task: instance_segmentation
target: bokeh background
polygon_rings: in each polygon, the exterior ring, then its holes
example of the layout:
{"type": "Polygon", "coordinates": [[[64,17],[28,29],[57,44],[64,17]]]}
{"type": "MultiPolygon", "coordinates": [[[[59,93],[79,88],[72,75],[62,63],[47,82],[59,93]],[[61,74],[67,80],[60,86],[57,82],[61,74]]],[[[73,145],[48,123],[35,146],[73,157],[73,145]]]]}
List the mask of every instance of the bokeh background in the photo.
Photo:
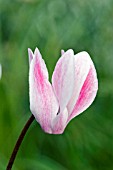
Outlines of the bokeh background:
{"type": "Polygon", "coordinates": [[[56,62],[60,56],[60,50],[62,49],[66,50],[70,48],[74,49],[75,53],[85,50],[90,54],[95,64],[97,70],[99,82],[99,90],[96,99],[91,107],[82,114],[71,121],[65,131],[64,135],[53,135],[45,134],[41,129],[38,123],[34,121],[27,133],[21,146],[14,164],[13,170],[94,170],[113,170],[113,0],[6,0],[0,0],[0,62],[2,65],[3,71],[2,78],[0,81],[0,170],[4,170],[16,141],[25,123],[31,115],[29,108],[29,97],[28,74],[29,69],[27,49],[29,46],[33,51],[36,46],[39,48],[47,65],[51,81],[51,76],[56,62]]]}

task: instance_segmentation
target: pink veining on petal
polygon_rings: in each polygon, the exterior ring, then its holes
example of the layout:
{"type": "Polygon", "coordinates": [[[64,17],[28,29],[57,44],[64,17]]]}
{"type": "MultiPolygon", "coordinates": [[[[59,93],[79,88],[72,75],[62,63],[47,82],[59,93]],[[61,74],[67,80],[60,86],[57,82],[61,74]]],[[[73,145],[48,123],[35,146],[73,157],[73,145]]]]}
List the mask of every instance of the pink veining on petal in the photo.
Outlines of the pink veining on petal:
{"type": "Polygon", "coordinates": [[[86,107],[89,107],[93,101],[96,95],[98,87],[98,82],[96,76],[95,68],[92,66],[90,69],[86,79],[84,83],[80,92],[80,94],[76,104],[70,116],[69,115],[68,121],[69,121],[74,117],[76,116],[82,112],[88,108],[86,107]]]}
{"type": "Polygon", "coordinates": [[[41,67],[36,58],[36,62],[34,68],[34,74],[36,86],[38,86],[38,88],[43,91],[44,86],[44,82],[42,81],[44,81],[44,77],[43,73],[41,69],[41,67]],[[40,87],[41,88],[39,88],[39,87],[40,87]]]}
{"type": "Polygon", "coordinates": [[[74,75],[75,83],[73,94],[67,106],[67,107],[69,114],[70,115],[76,103],[80,93],[80,91],[86,78],[89,71],[90,67],[91,60],[89,54],[85,52],[79,52],[81,53],[76,54],[74,58],[75,58],[75,71],[74,75]]]}

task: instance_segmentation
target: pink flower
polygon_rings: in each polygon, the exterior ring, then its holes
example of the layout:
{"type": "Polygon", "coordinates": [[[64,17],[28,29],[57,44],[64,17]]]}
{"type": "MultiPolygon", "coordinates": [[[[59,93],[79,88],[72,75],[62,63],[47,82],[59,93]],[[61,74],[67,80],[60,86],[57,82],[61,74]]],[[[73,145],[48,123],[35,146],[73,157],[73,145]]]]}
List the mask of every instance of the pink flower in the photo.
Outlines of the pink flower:
{"type": "Polygon", "coordinates": [[[58,61],[55,67],[52,77],[52,86],[48,79],[48,72],[44,61],[37,47],[34,53],[28,48],[30,67],[29,75],[30,97],[30,109],[35,118],[42,128],[46,133],[59,134],[63,133],[67,125],[70,121],[72,119],[81,113],[89,107],[93,102],[97,92],[98,88],[98,83],[96,71],[93,63],[88,53],[86,52],[81,52],[75,55],[72,49],[70,49],[66,52],[62,51],[62,56],[58,61]]]}

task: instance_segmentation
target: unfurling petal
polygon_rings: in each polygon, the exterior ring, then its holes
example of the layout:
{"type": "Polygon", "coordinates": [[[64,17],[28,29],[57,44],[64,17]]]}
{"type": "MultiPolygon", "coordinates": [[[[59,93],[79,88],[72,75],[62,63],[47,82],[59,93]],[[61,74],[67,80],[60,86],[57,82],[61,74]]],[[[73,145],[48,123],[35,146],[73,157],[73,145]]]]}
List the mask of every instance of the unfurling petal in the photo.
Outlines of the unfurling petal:
{"type": "Polygon", "coordinates": [[[75,87],[73,95],[69,103],[68,104],[67,108],[69,113],[69,116],[68,121],[69,121],[76,116],[81,113],[89,107],[93,101],[96,95],[98,88],[98,83],[96,71],[93,63],[88,53],[84,52],[82,52],[75,55],[75,87]]]}
{"type": "Polygon", "coordinates": [[[31,62],[30,67],[29,81],[30,87],[30,107],[31,111],[41,126],[44,131],[48,133],[52,133],[51,127],[51,123],[58,111],[58,105],[57,100],[55,96],[51,85],[48,80],[48,72],[45,64],[37,47],[34,53],[34,56],[31,62]]]}
{"type": "Polygon", "coordinates": [[[55,68],[54,73],[53,71],[52,82],[53,88],[54,90],[59,103],[60,108],[60,112],[63,112],[71,97],[74,89],[75,84],[74,83],[75,78],[74,76],[75,72],[74,59],[74,55],[73,50],[68,50],[68,51],[64,53],[60,59],[58,61],[55,68]]]}

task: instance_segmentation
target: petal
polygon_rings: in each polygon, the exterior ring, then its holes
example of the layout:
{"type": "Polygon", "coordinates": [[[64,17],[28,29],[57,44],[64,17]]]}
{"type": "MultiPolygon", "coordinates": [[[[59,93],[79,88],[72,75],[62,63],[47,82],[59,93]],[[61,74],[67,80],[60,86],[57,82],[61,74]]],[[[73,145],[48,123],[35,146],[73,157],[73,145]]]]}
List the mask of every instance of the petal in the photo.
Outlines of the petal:
{"type": "Polygon", "coordinates": [[[51,85],[48,80],[48,72],[45,64],[38,49],[36,49],[34,55],[34,57],[31,62],[30,67],[29,83],[30,87],[30,107],[31,111],[35,117],[37,121],[38,121],[45,132],[52,133],[51,127],[51,123],[58,111],[58,105],[57,100],[55,96],[51,85]]]}
{"type": "Polygon", "coordinates": [[[69,49],[71,50],[69,50],[63,54],[61,58],[58,61],[55,68],[54,73],[53,71],[52,82],[53,88],[57,97],[60,107],[60,112],[64,112],[63,111],[68,103],[72,95],[74,87],[74,72],[75,74],[74,66],[75,68],[74,63],[74,55],[73,50],[69,49]]]}
{"type": "Polygon", "coordinates": [[[55,134],[62,134],[63,133],[66,126],[67,125],[68,113],[67,109],[65,108],[63,112],[58,114],[53,121],[52,126],[52,133],[55,134]]]}
{"type": "Polygon", "coordinates": [[[31,49],[29,47],[28,50],[29,63],[30,64],[32,60],[34,55],[31,49]]]}
{"type": "Polygon", "coordinates": [[[67,107],[68,111],[70,116],[69,115],[68,121],[69,121],[76,116],[81,113],[89,107],[93,101],[96,95],[98,88],[98,83],[96,71],[93,63],[88,53],[84,52],[78,53],[80,54],[75,55],[75,89],[72,97],[67,107]]]}
{"type": "Polygon", "coordinates": [[[62,55],[66,52],[64,50],[61,50],[61,55],[62,55]]]}

